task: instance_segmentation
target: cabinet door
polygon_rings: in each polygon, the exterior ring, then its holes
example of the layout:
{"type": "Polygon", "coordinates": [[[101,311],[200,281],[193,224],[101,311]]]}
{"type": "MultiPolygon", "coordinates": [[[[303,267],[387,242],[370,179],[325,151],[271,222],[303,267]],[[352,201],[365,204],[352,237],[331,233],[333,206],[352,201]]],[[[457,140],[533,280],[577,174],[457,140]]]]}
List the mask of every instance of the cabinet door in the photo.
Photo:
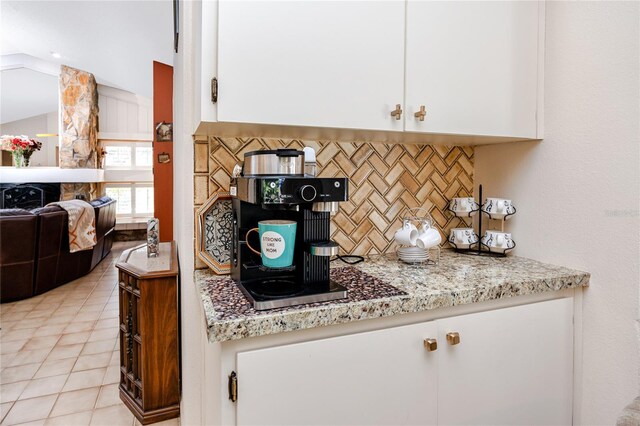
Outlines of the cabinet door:
{"type": "Polygon", "coordinates": [[[387,130],[403,130],[403,121],[394,119],[390,114],[397,104],[403,104],[404,64],[404,2],[390,1],[239,1],[221,0],[219,6],[219,23],[218,78],[219,84],[218,121],[387,130]]]}
{"type": "Polygon", "coordinates": [[[437,331],[433,322],[389,329],[241,353],[237,355],[238,382],[237,425],[419,425],[436,424],[437,352],[427,352],[423,345],[423,339],[435,336],[437,331]]]}
{"type": "Polygon", "coordinates": [[[405,127],[407,131],[420,132],[537,138],[538,75],[538,38],[539,28],[538,7],[544,7],[533,1],[430,1],[408,0],[407,7],[406,77],[406,102],[405,127]],[[422,104],[427,108],[424,122],[413,116],[422,104]]]}
{"type": "Polygon", "coordinates": [[[438,320],[440,349],[439,354],[438,423],[448,425],[476,424],[507,425],[557,425],[572,424],[573,336],[573,299],[567,298],[557,300],[438,320]],[[447,332],[459,332],[460,344],[452,345],[445,342],[447,332]]]}

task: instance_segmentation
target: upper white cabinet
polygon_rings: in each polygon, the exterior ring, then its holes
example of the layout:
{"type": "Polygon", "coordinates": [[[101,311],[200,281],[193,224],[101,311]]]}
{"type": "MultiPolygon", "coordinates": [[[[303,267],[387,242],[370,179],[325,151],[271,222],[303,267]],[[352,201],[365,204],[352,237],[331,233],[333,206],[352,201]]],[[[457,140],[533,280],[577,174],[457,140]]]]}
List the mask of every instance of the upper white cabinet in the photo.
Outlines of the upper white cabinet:
{"type": "Polygon", "coordinates": [[[406,42],[406,55],[405,130],[415,132],[503,136],[511,136],[535,139],[540,137],[537,120],[539,79],[538,65],[539,55],[539,16],[545,4],[534,1],[430,1],[408,0],[407,5],[406,42]],[[422,121],[414,115],[422,106],[426,111],[422,121]]]}
{"type": "Polygon", "coordinates": [[[403,130],[403,120],[395,120],[390,114],[397,104],[403,104],[404,76],[404,33],[405,3],[400,1],[254,1],[220,0],[218,15],[218,72],[219,90],[218,121],[384,130],[403,130]]]}
{"type": "Polygon", "coordinates": [[[199,68],[201,124],[216,123],[215,131],[229,130],[227,136],[250,136],[241,131],[272,137],[337,138],[396,141],[470,144],[542,138],[544,31],[544,1],[407,1],[243,0],[202,1],[199,25],[193,32],[201,42],[199,68]],[[212,96],[211,80],[216,78],[218,92],[212,96]]]}

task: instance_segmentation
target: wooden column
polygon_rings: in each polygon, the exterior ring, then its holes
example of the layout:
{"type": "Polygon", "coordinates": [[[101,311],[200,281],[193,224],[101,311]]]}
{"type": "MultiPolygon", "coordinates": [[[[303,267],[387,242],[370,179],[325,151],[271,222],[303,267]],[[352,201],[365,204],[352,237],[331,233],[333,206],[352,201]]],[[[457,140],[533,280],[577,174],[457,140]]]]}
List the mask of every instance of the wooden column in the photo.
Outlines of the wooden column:
{"type": "Polygon", "coordinates": [[[173,241],[173,141],[159,141],[155,128],[160,122],[173,123],[173,67],[159,62],[153,61],[153,106],[154,128],[153,168],[154,174],[154,216],[160,220],[160,242],[173,241]],[[158,158],[159,154],[168,154],[170,159],[169,163],[159,163],[158,158]]]}

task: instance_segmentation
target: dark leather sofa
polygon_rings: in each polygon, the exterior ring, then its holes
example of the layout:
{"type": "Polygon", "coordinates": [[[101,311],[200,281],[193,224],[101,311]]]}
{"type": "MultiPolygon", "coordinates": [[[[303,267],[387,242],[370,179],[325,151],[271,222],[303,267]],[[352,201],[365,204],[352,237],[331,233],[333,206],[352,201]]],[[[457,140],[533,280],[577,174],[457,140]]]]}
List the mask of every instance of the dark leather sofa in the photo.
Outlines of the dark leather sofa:
{"type": "Polygon", "coordinates": [[[22,299],[33,296],[33,284],[34,280],[37,226],[38,217],[29,211],[21,209],[5,209],[0,211],[0,302],[22,299]]]}
{"type": "Polygon", "coordinates": [[[43,293],[87,274],[111,251],[114,235],[116,208],[116,201],[105,196],[89,202],[95,209],[97,245],[91,250],[69,253],[68,224],[68,213],[58,206],[49,206],[28,211],[20,209],[0,210],[0,303],[15,301],[43,293]]]}

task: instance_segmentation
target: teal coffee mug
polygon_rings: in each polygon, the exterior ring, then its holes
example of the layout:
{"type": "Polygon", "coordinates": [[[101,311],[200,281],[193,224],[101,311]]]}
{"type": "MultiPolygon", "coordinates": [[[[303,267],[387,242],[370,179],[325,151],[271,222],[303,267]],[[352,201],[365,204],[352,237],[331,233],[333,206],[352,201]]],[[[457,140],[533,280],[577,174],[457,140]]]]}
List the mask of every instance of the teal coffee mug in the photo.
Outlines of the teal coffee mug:
{"type": "Polygon", "coordinates": [[[293,258],[295,243],[297,222],[288,220],[266,220],[258,222],[258,228],[253,228],[248,231],[245,238],[248,249],[261,256],[263,265],[272,268],[277,268],[290,267],[293,263],[293,258]],[[259,232],[261,250],[257,251],[249,244],[248,237],[250,233],[255,231],[259,232]]]}

